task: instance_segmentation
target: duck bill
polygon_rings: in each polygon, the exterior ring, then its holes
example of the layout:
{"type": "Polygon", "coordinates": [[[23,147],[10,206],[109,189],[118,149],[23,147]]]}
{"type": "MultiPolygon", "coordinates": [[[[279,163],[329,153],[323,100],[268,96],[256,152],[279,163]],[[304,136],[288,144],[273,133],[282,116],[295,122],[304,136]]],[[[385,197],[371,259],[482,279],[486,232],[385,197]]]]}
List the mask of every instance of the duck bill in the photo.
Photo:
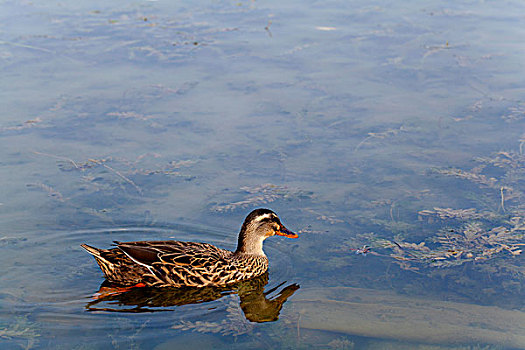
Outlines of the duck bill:
{"type": "Polygon", "coordinates": [[[281,226],[281,228],[274,234],[290,238],[296,238],[300,237],[295,233],[289,230],[283,226],[281,226]]]}

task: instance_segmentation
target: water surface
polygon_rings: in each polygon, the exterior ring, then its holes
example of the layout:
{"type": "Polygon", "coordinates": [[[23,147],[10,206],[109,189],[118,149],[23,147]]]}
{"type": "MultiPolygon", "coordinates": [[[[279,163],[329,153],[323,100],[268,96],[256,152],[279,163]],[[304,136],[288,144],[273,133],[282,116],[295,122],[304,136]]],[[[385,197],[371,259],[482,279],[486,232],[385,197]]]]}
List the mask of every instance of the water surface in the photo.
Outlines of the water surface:
{"type": "Polygon", "coordinates": [[[129,348],[166,349],[183,345],[187,348],[460,348],[523,348],[524,274],[522,249],[524,225],[525,74],[522,61],[525,55],[524,6],[522,2],[405,2],[397,4],[381,1],[278,2],[274,1],[195,2],[125,1],[28,2],[14,0],[0,3],[1,141],[0,260],[5,271],[0,277],[0,342],[2,348],[109,349],[129,348]],[[170,239],[205,241],[232,250],[244,216],[255,207],[271,207],[289,228],[300,233],[300,240],[270,239],[264,246],[271,263],[267,291],[285,282],[302,286],[284,304],[277,322],[247,322],[234,292],[212,302],[166,308],[165,312],[133,313],[85,310],[103,280],[95,261],[78,246],[82,243],[108,248],[113,240],[170,239]],[[432,337],[421,338],[423,330],[411,330],[420,318],[432,322],[432,337]],[[456,325],[464,334],[450,333],[446,323],[456,325]],[[367,255],[355,254],[366,245],[372,248],[367,255]]]}

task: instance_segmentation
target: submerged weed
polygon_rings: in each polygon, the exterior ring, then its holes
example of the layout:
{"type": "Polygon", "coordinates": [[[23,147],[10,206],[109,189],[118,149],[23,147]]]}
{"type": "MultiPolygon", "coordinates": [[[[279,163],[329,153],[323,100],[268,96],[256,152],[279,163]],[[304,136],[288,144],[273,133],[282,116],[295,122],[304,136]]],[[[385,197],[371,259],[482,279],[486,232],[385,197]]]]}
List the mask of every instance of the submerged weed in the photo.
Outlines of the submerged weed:
{"type": "MultiPolygon", "coordinates": [[[[437,207],[417,211],[418,219],[423,222],[440,225],[442,228],[420,241],[409,241],[409,235],[399,233],[392,239],[385,239],[376,234],[362,235],[350,241],[354,249],[365,242],[370,246],[371,255],[390,257],[401,269],[435,277],[434,268],[451,271],[445,275],[459,285],[469,280],[464,273],[455,267],[473,268],[479,272],[489,274],[494,281],[500,281],[502,288],[512,290],[520,289],[521,284],[525,279],[525,270],[522,266],[522,254],[525,247],[525,208],[523,201],[525,190],[525,157],[522,152],[502,151],[487,157],[479,157],[474,160],[481,164],[469,170],[454,168],[433,170],[438,174],[458,178],[476,185],[481,191],[474,199],[482,203],[482,209],[470,208],[447,208],[437,207]]],[[[375,223],[391,231],[392,227],[385,219],[383,223],[376,221],[375,223]]],[[[484,293],[490,293],[489,288],[479,288],[484,293]]],[[[474,284],[483,282],[469,279],[474,284]]]]}
{"type": "Polygon", "coordinates": [[[244,198],[227,204],[218,204],[212,207],[212,210],[219,212],[233,211],[237,209],[257,206],[270,203],[279,200],[286,200],[306,198],[311,198],[313,193],[285,186],[281,186],[268,183],[252,187],[248,186],[242,187],[239,189],[244,192],[244,198]]]}
{"type": "Polygon", "coordinates": [[[226,318],[220,321],[196,321],[194,322],[181,320],[179,324],[174,325],[170,328],[186,331],[190,330],[201,333],[218,333],[222,335],[231,335],[235,337],[252,332],[255,326],[255,324],[247,320],[239,305],[238,300],[235,300],[236,297],[232,295],[227,303],[226,310],[226,318]]]}
{"type": "Polygon", "coordinates": [[[40,335],[37,329],[37,325],[35,323],[28,321],[26,317],[15,317],[12,322],[8,325],[4,327],[0,326],[0,339],[11,340],[17,343],[24,349],[30,349],[34,347],[37,343],[37,339],[40,335]]]}

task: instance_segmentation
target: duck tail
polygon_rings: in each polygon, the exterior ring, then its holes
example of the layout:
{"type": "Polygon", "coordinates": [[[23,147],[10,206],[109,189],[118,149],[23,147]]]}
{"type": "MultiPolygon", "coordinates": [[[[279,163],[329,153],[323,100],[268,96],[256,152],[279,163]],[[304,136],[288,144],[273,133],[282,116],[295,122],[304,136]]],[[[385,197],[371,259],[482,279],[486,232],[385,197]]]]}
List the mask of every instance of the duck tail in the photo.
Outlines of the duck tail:
{"type": "Polygon", "coordinates": [[[90,246],[86,244],[82,244],[81,247],[85,249],[89,253],[94,256],[97,263],[101,269],[107,279],[110,280],[114,279],[115,264],[107,259],[104,255],[108,254],[102,254],[109,251],[105,249],[101,249],[90,246]]]}
{"type": "Polygon", "coordinates": [[[95,257],[97,258],[101,258],[101,253],[104,251],[101,249],[90,246],[86,244],[81,244],[81,247],[84,248],[84,249],[95,257]]]}

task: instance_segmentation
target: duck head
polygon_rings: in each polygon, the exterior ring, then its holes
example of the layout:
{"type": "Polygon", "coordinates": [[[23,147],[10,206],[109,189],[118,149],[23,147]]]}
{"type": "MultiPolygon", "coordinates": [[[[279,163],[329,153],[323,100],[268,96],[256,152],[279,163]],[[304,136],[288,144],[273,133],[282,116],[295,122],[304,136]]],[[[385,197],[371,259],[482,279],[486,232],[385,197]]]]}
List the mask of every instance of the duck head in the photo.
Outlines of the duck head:
{"type": "Polygon", "coordinates": [[[237,249],[235,253],[240,254],[248,254],[266,256],[262,250],[263,242],[266,238],[276,235],[283,236],[289,238],[298,238],[297,234],[287,229],[281,222],[277,215],[272,211],[268,209],[255,209],[246,218],[240,231],[237,249]]]}

